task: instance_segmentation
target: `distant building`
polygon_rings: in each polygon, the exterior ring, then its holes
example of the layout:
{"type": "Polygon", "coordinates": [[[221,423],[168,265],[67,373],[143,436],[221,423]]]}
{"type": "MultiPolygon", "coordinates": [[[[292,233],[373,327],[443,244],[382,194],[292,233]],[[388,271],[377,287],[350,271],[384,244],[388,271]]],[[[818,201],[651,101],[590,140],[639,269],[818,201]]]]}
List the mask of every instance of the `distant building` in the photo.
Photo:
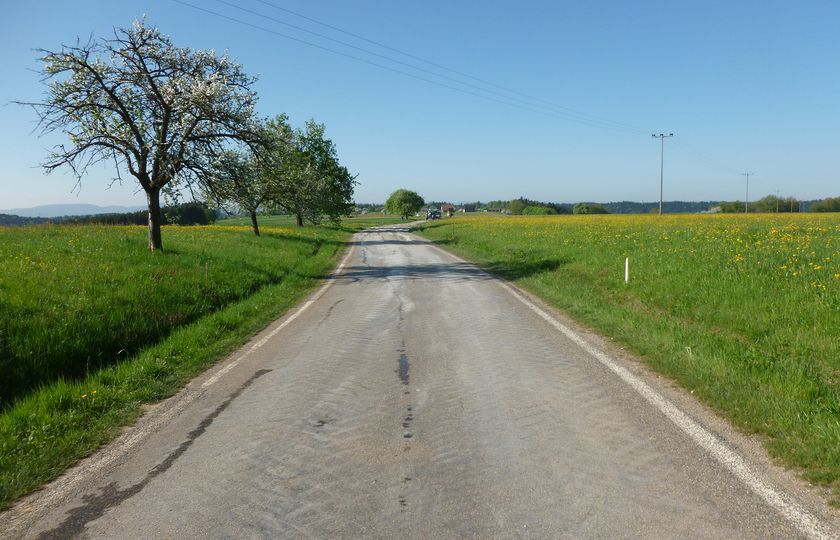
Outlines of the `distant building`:
{"type": "Polygon", "coordinates": [[[444,203],[443,205],[442,203],[440,210],[441,210],[441,214],[444,214],[448,216],[448,217],[452,217],[454,214],[456,209],[455,206],[449,203],[444,203]]]}

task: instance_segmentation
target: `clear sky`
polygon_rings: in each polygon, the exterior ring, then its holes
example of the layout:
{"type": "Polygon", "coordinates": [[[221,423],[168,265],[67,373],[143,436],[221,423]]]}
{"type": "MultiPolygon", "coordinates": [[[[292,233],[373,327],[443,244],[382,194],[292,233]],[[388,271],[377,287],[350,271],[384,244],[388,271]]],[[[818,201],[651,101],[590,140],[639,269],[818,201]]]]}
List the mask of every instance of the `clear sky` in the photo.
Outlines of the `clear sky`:
{"type": "Polygon", "coordinates": [[[35,48],[55,49],[80,37],[103,36],[143,15],[181,46],[226,50],[258,78],[261,116],[286,112],[297,126],[310,117],[325,123],[343,161],[358,175],[357,202],[382,202],[393,189],[406,186],[433,200],[467,201],[525,197],[561,202],[659,199],[659,141],[651,138],[651,132],[675,132],[665,144],[665,200],[744,199],[744,172],[751,172],[751,199],[776,192],[804,199],[840,195],[840,3],[833,1],[586,1],[445,1],[403,2],[363,0],[184,0],[206,9],[421,77],[490,97],[485,99],[344,57],[167,0],[119,1],[3,0],[0,19],[0,209],[53,203],[144,204],[133,182],[107,189],[112,172],[104,167],[86,178],[79,193],[72,192],[76,180],[59,172],[47,177],[36,167],[59,137],[37,138],[34,112],[8,101],[37,99],[41,94],[35,48]],[[511,94],[276,9],[267,2],[520,93],[511,94]],[[404,62],[510,96],[501,97],[291,28],[277,21],[294,24],[404,62]],[[582,113],[583,122],[547,112],[545,102],[536,102],[538,112],[492,100],[522,105],[522,93],[582,113]],[[276,20],[237,10],[236,5],[276,20]]]}

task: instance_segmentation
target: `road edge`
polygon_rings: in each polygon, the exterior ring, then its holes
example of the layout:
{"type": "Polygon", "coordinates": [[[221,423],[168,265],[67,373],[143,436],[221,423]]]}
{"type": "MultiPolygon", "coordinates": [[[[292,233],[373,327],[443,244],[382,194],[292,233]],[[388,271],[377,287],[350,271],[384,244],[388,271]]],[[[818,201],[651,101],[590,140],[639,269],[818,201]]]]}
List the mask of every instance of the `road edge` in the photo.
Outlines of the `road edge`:
{"type": "Polygon", "coordinates": [[[758,438],[745,435],[737,430],[730,422],[697,399],[673,380],[656,372],[640,358],[610,343],[613,339],[585,326],[558,308],[519,286],[409,230],[405,233],[431,246],[455,261],[475,266],[547,323],[583,350],[621,380],[661,413],[705,452],[807,537],[821,540],[840,537],[840,520],[835,510],[827,504],[827,492],[795,476],[795,472],[776,463],[768,454],[758,438]]]}

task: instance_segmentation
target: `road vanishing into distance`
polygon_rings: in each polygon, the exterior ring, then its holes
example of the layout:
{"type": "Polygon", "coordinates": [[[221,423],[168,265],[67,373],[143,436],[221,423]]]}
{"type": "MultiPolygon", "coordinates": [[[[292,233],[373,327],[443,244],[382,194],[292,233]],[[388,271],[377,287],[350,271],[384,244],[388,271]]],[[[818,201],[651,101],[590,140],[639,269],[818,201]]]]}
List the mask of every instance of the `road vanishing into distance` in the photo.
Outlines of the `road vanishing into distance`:
{"type": "Polygon", "coordinates": [[[150,409],[134,428],[6,516],[9,536],[117,538],[499,538],[829,538],[837,534],[811,508],[755,471],[750,462],[645,381],[643,370],[613,358],[568,329],[547,307],[398,226],[360,232],[336,274],[309,300],[265,330],[241,350],[200,377],[178,395],[150,409]]]}

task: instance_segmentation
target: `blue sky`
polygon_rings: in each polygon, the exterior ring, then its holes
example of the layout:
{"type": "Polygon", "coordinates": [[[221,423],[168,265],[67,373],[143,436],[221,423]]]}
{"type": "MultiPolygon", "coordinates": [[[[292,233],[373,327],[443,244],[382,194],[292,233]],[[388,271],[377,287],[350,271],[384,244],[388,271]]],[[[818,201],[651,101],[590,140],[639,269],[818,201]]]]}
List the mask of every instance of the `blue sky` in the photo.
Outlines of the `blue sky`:
{"type": "MultiPolygon", "coordinates": [[[[84,179],[80,193],[71,192],[76,179],[59,172],[47,177],[36,167],[60,136],[37,138],[34,112],[8,101],[36,99],[41,93],[34,48],[55,49],[80,37],[101,36],[143,14],[180,46],[225,50],[258,77],[259,111],[264,117],[285,111],[296,125],[311,117],[325,124],[342,160],[358,175],[357,202],[383,201],[398,186],[415,189],[428,199],[460,201],[525,197],[562,202],[658,199],[659,147],[651,132],[675,132],[665,151],[665,200],[744,199],[744,171],[751,171],[751,199],[775,192],[807,199],[840,194],[840,6],[835,2],[744,1],[740,2],[475,2],[429,1],[413,3],[359,0],[267,1],[490,82],[584,113],[634,126],[630,129],[596,126],[483,99],[355,61],[168,1],[5,2],[0,22],[0,163],[0,209],[51,203],[144,204],[144,198],[133,183],[107,188],[113,173],[103,166],[84,179]]],[[[338,45],[212,0],[184,0],[224,14],[450,85],[457,84],[338,45]]],[[[434,71],[440,69],[335,32],[253,0],[229,2],[434,71]]]]}

